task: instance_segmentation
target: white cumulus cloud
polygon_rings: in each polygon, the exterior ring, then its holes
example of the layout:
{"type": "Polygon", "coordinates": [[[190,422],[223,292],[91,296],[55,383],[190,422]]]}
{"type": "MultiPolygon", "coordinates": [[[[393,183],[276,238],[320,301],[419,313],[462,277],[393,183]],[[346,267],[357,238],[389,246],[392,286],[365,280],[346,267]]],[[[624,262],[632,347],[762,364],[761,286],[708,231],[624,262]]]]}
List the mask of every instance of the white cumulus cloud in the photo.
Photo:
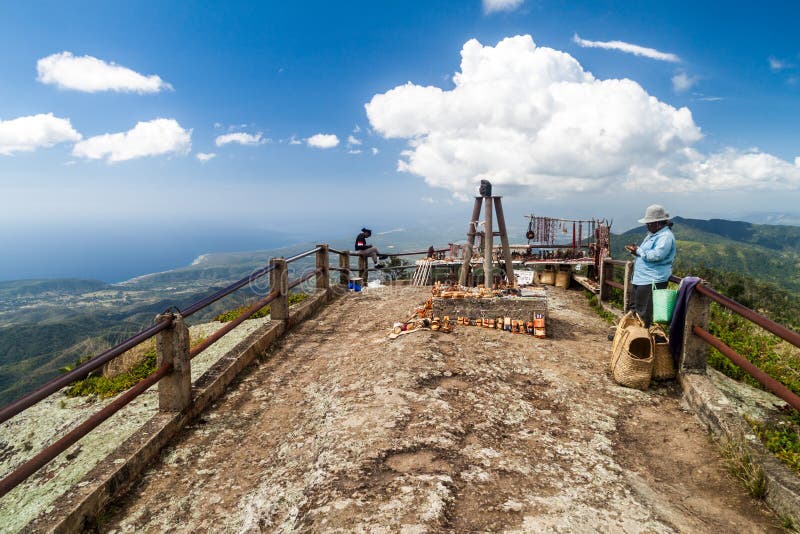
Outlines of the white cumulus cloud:
{"type": "Polygon", "coordinates": [[[50,147],[60,143],[79,141],[82,136],[73,128],[69,119],[56,117],[51,113],[20,117],[8,120],[0,120],[0,155],[11,155],[16,152],[32,151],[38,148],[50,147]]]}
{"type": "Polygon", "coordinates": [[[146,93],[157,93],[163,90],[172,90],[172,86],[156,75],[146,76],[128,68],[87,55],[77,57],[67,50],[39,59],[37,63],[38,81],[45,84],[55,85],[63,89],[69,89],[91,93],[103,91],[146,93]]]}
{"type": "Polygon", "coordinates": [[[196,158],[202,163],[204,163],[216,157],[216,153],[206,153],[200,152],[196,154],[196,158]]]}
{"type": "Polygon", "coordinates": [[[173,119],[158,118],[147,122],[138,122],[134,128],[128,131],[91,137],[77,143],[73,149],[73,155],[89,159],[106,159],[109,163],[113,163],[143,157],[170,154],[187,154],[191,149],[191,129],[187,130],[183,129],[177,121],[173,119]]]}
{"type": "Polygon", "coordinates": [[[671,191],[732,189],[745,187],[764,188],[797,188],[800,184],[800,168],[766,153],[728,150],[707,157],[692,147],[703,137],[688,108],[675,108],[648,94],[638,83],[628,79],[597,79],[567,53],[536,45],[530,35],[506,38],[492,48],[470,39],[462,49],[461,70],[453,76],[454,88],[450,90],[407,83],[375,96],[364,106],[372,128],[385,138],[404,138],[410,140],[398,164],[398,170],[422,176],[429,185],[448,188],[457,200],[473,193],[480,179],[486,178],[499,185],[537,186],[566,193],[623,187],[671,191]]]}
{"type": "Polygon", "coordinates": [[[690,89],[697,83],[698,79],[697,77],[692,77],[688,75],[684,72],[679,72],[672,77],[672,83],[674,91],[679,92],[684,92],[690,89]]]}
{"type": "Polygon", "coordinates": [[[361,140],[358,139],[352,135],[349,135],[347,141],[348,145],[355,146],[357,146],[362,144],[361,140]]]}
{"type": "Polygon", "coordinates": [[[575,33],[572,40],[581,47],[598,48],[621,51],[627,53],[652,59],[671,62],[681,62],[680,58],[675,54],[662,52],[658,50],[617,40],[611,41],[593,41],[582,39],[575,33]]]}
{"type": "Polygon", "coordinates": [[[253,146],[266,143],[267,140],[262,137],[262,133],[250,134],[242,132],[238,132],[234,133],[226,134],[216,137],[215,142],[216,146],[220,147],[227,144],[234,143],[246,146],[253,146]]]}
{"type": "Polygon", "coordinates": [[[488,14],[501,11],[513,11],[523,4],[524,0],[482,0],[482,4],[484,13],[488,14]]]}
{"type": "Polygon", "coordinates": [[[312,147],[324,149],[336,147],[340,142],[337,136],[333,134],[325,134],[319,133],[310,137],[306,140],[307,144],[312,147]]]}

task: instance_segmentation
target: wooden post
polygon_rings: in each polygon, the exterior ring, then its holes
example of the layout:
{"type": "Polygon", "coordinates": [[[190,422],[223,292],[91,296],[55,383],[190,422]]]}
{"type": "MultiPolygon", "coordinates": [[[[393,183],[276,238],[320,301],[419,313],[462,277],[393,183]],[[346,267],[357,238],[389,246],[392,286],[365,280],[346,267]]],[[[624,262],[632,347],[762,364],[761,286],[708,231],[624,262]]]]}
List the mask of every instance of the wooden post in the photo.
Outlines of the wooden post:
{"type": "Polygon", "coordinates": [[[366,287],[368,280],[369,275],[368,268],[368,257],[359,255],[358,257],[359,271],[359,275],[362,279],[362,287],[366,287]]]}
{"type": "Polygon", "coordinates": [[[497,196],[498,197],[493,197],[499,231],[501,235],[501,243],[503,256],[505,260],[505,269],[508,283],[513,284],[513,287],[516,287],[516,280],[514,274],[512,258],[510,248],[501,201],[501,197],[497,196]]]}
{"type": "Polygon", "coordinates": [[[467,241],[466,249],[464,255],[462,267],[459,276],[459,284],[463,286],[467,284],[467,276],[469,272],[471,259],[473,254],[473,250],[475,242],[475,237],[478,232],[477,225],[477,221],[480,215],[481,207],[482,197],[475,197],[475,200],[471,217],[468,228],[467,241]]]}
{"type": "Polygon", "coordinates": [[[626,312],[631,308],[633,287],[632,283],[633,269],[633,261],[627,261],[625,264],[623,299],[623,311],[626,312]]]}
{"type": "Polygon", "coordinates": [[[319,244],[316,246],[320,249],[316,254],[316,268],[322,271],[316,276],[316,289],[327,291],[330,287],[329,248],[327,244],[319,244]]]}
{"type": "Polygon", "coordinates": [[[347,286],[349,282],[350,276],[350,271],[349,273],[350,266],[349,251],[345,251],[339,254],[339,266],[340,270],[339,283],[342,285],[347,286]]]}
{"type": "MultiPolygon", "coordinates": [[[[157,367],[172,363],[173,371],[158,382],[159,411],[184,411],[191,403],[191,376],[189,350],[190,350],[189,332],[180,314],[175,314],[170,327],[158,333],[156,339],[157,361],[157,367]]],[[[156,316],[156,321],[162,320],[164,315],[156,316]]]]}
{"type": "Polygon", "coordinates": [[[705,296],[694,290],[689,299],[685,317],[683,342],[680,361],[680,372],[705,373],[709,347],[705,341],[693,334],[692,327],[696,325],[708,331],[710,311],[709,313],[710,300],[705,296]]]}
{"type": "Polygon", "coordinates": [[[288,271],[286,262],[284,258],[272,258],[269,263],[275,267],[270,273],[270,291],[278,291],[278,296],[270,304],[271,308],[270,315],[271,320],[288,321],[289,317],[288,290],[288,271]]]}
{"type": "Polygon", "coordinates": [[[604,259],[600,264],[599,283],[600,287],[599,294],[599,300],[604,301],[608,300],[609,290],[610,292],[610,286],[606,285],[605,281],[613,276],[613,264],[607,263],[604,259]]]}
{"type": "Polygon", "coordinates": [[[492,204],[492,197],[485,197],[485,210],[484,217],[485,221],[484,228],[484,288],[493,289],[493,266],[492,259],[493,237],[492,204]]]}

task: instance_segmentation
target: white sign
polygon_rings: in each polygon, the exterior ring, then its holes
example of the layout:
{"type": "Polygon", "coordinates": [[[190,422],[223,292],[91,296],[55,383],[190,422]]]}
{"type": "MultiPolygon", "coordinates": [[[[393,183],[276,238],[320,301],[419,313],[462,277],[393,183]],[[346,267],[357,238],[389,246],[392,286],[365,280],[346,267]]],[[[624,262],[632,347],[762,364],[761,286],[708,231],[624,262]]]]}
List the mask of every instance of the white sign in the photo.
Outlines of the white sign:
{"type": "Polygon", "coordinates": [[[530,285],[533,283],[533,279],[534,271],[528,270],[514,270],[514,274],[518,285],[530,285]]]}

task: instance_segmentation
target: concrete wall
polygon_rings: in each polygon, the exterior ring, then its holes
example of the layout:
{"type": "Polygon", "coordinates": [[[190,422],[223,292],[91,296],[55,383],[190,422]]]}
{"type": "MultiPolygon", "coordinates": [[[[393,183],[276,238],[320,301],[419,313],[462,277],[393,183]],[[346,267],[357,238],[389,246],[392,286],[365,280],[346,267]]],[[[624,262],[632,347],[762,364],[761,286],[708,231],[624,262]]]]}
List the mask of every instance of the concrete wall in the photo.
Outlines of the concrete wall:
{"type": "Polygon", "coordinates": [[[766,449],[742,416],[732,407],[731,403],[709,378],[706,371],[690,373],[683,372],[678,375],[687,402],[694,410],[699,419],[704,422],[710,432],[720,442],[730,441],[742,444],[747,450],[752,461],[762,467],[768,490],[764,498],[768,505],[781,516],[790,517],[795,525],[800,525],[800,479],[766,449]]]}

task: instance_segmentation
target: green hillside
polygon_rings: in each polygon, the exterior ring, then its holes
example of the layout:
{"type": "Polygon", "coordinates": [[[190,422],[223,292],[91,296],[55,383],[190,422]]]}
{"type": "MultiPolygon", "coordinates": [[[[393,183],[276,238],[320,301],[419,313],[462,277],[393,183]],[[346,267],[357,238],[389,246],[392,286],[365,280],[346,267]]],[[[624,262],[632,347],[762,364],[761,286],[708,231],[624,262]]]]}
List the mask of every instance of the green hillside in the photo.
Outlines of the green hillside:
{"type": "MultiPolygon", "coordinates": [[[[709,220],[687,219],[675,217],[673,230],[676,239],[677,251],[675,266],[676,272],[690,274],[694,270],[703,269],[744,274],[756,279],[773,284],[795,294],[800,294],[800,227],[777,225],[762,225],[716,219],[709,220]]],[[[647,231],[642,226],[612,237],[612,257],[626,259],[631,256],[624,250],[624,245],[630,243],[640,243],[647,231]]]]}
{"type": "Polygon", "coordinates": [[[48,293],[69,293],[98,291],[111,287],[107,284],[97,280],[73,279],[33,279],[29,280],[0,281],[0,299],[24,296],[38,296],[48,293]]]}

